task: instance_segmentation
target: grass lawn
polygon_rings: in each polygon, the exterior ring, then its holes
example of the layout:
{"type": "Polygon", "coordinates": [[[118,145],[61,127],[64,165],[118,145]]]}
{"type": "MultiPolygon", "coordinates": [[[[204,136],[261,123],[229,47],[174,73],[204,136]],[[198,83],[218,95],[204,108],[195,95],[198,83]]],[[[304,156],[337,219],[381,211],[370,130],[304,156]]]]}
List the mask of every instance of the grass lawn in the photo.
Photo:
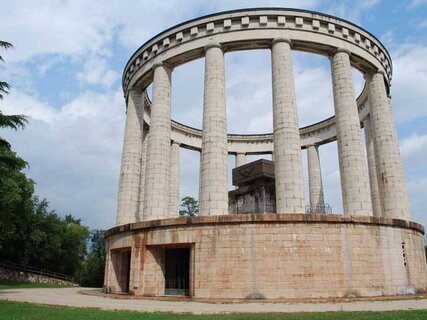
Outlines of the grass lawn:
{"type": "Polygon", "coordinates": [[[58,284],[40,283],[34,283],[26,281],[14,281],[0,280],[0,290],[3,289],[7,289],[28,288],[62,288],[67,286],[56,285],[58,284]]]}
{"type": "Polygon", "coordinates": [[[286,313],[279,314],[275,313],[253,314],[202,315],[159,313],[141,313],[126,311],[105,311],[96,309],[84,308],[75,308],[38,305],[0,300],[0,320],[45,320],[57,319],[66,320],[131,320],[143,320],[202,319],[206,320],[235,319],[258,319],[273,320],[277,319],[292,320],[346,320],[350,319],[365,320],[423,320],[427,319],[427,310],[415,311],[381,312],[339,312],[317,313],[286,313]]]}

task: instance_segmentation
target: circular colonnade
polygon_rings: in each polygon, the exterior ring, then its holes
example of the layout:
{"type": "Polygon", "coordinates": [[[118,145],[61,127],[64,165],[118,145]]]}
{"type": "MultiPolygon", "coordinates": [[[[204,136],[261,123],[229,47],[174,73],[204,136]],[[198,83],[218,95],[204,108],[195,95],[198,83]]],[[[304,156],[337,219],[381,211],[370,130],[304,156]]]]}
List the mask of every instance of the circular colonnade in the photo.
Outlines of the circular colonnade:
{"type": "Polygon", "coordinates": [[[292,9],[262,8],[224,12],[195,19],[166,30],[145,43],[130,59],[123,74],[123,88],[127,102],[127,115],[120,181],[117,227],[108,231],[105,287],[108,292],[125,291],[141,295],[160,295],[177,292],[203,298],[281,298],[329,296],[398,294],[426,288],[425,259],[422,242],[423,228],[411,222],[403,170],[389,95],[392,67],[390,56],[378,39],[360,27],[338,18],[315,12],[292,9]],[[273,102],[273,133],[262,135],[227,135],[224,53],[251,49],[271,49],[273,102]],[[273,154],[277,213],[248,217],[228,214],[227,165],[228,154],[236,154],[236,165],[245,164],[245,154],[273,154]],[[335,116],[299,129],[292,66],[291,50],[305,51],[330,57],[335,116]],[[171,75],[174,67],[205,56],[203,130],[191,128],[171,120],[171,75]],[[337,140],[344,215],[304,215],[304,203],[301,149],[307,148],[308,153],[310,204],[316,207],[324,205],[318,146],[337,140]],[[179,210],[179,147],[197,150],[201,152],[199,208],[199,218],[176,218],[179,210]],[[366,82],[365,87],[358,99],[354,95],[351,67],[363,72],[366,82]],[[186,271],[179,276],[171,277],[171,261],[179,261],[186,271]],[[175,291],[167,286],[177,286],[178,278],[185,282],[186,291],[175,291]],[[153,83],[152,103],[147,97],[146,88],[153,83]],[[365,130],[366,146],[362,143],[361,127],[365,130]],[[330,288],[331,281],[337,283],[336,288],[330,288]]]}

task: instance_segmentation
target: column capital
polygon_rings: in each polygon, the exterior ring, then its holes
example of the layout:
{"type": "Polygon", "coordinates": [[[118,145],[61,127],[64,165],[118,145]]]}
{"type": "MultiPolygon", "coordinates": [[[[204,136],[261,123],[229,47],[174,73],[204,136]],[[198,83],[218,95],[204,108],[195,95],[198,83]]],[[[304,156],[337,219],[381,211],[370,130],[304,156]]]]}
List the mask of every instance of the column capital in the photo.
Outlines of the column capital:
{"type": "Polygon", "coordinates": [[[130,94],[131,92],[134,93],[142,93],[143,91],[141,88],[137,87],[132,87],[128,89],[128,93],[130,94]]]}
{"type": "Polygon", "coordinates": [[[307,150],[309,147],[313,147],[318,148],[319,146],[319,144],[313,143],[309,144],[306,145],[307,150]]]}
{"type": "Polygon", "coordinates": [[[161,67],[162,66],[166,68],[166,69],[173,70],[173,66],[170,64],[166,62],[161,61],[157,61],[153,63],[152,69],[154,70],[158,67],[161,67]]]}
{"type": "Polygon", "coordinates": [[[276,44],[277,43],[281,42],[285,42],[289,44],[291,46],[292,46],[292,42],[290,38],[282,36],[280,37],[274,38],[271,43],[272,46],[276,44]]]}
{"type": "Polygon", "coordinates": [[[386,73],[384,71],[380,70],[374,70],[363,73],[363,76],[366,81],[371,80],[374,76],[378,74],[382,76],[382,77],[386,79],[386,73]]]}
{"type": "Polygon", "coordinates": [[[337,48],[334,52],[334,55],[338,53],[345,53],[349,55],[349,56],[351,55],[351,51],[349,49],[341,47],[337,48]]]}
{"type": "Polygon", "coordinates": [[[208,49],[213,48],[218,48],[222,50],[223,52],[223,48],[220,43],[212,41],[210,42],[208,42],[204,47],[205,53],[208,49]]]}

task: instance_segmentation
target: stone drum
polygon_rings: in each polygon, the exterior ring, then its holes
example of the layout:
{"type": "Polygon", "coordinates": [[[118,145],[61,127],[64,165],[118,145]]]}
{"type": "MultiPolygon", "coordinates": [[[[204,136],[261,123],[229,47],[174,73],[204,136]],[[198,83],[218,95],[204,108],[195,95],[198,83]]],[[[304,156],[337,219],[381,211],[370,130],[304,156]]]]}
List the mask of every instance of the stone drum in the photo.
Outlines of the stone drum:
{"type": "Polygon", "coordinates": [[[112,293],[122,292],[145,296],[184,295],[196,298],[267,299],[399,295],[415,293],[427,289],[427,277],[422,226],[411,221],[404,175],[390,99],[392,64],[389,53],[377,38],[357,25],[333,16],[304,10],[277,8],[261,8],[222,12],[184,22],[157,35],[141,46],[128,61],[123,74],[123,87],[127,108],[118,202],[117,225],[106,233],[106,263],[104,289],[112,293]],[[224,53],[249,49],[271,49],[273,133],[245,135],[227,133],[224,53]],[[330,58],[335,115],[299,129],[291,50],[305,51],[330,58]],[[202,131],[171,120],[171,75],[176,67],[204,56],[205,68],[202,131]],[[200,151],[199,215],[195,217],[179,217],[179,189],[180,147],[200,151]],[[341,214],[329,214],[325,209],[320,160],[322,145],[337,140],[343,207],[341,214]],[[258,171],[261,180],[242,179],[235,190],[227,190],[227,159],[230,154],[236,156],[236,167],[258,171]],[[310,199],[304,200],[301,149],[307,149],[310,199]],[[363,73],[366,83],[362,93],[356,98],[353,87],[352,66],[363,73]],[[246,164],[246,155],[272,154],[274,163],[246,164]],[[244,197],[248,198],[246,210],[235,210],[244,197]],[[147,97],[147,87],[152,83],[152,98],[147,97]],[[366,131],[364,144],[361,131],[366,131]]]}

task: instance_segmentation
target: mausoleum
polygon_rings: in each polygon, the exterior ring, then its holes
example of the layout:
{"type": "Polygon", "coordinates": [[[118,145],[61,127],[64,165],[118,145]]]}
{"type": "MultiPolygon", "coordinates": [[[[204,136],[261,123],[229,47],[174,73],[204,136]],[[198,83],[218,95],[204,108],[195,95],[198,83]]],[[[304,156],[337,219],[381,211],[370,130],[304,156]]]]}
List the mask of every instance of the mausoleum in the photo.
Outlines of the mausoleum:
{"type": "Polygon", "coordinates": [[[105,291],[145,296],[184,295],[197,298],[258,299],[368,296],[409,294],[426,290],[427,276],[422,226],[412,221],[390,97],[392,61],[384,45],[373,34],[350,22],[330,15],[303,10],[279,8],[260,8],[222,12],[187,21],[164,31],[143,44],[128,61],[123,74],[123,88],[126,101],[126,124],[122,158],[116,226],[106,232],[106,248],[105,291]],[[273,133],[230,135],[227,130],[224,55],[231,51],[271,49],[273,133]],[[335,116],[299,128],[291,50],[320,54],[330,59],[335,116]],[[205,65],[202,131],[171,120],[171,75],[176,67],[204,56],[205,65]],[[199,194],[199,214],[195,217],[179,217],[180,195],[179,189],[180,147],[200,151],[199,194]],[[343,212],[330,214],[324,199],[320,161],[322,146],[337,140],[343,212]],[[235,189],[227,190],[228,155],[236,156],[235,189]],[[355,97],[352,67],[364,74],[365,85],[360,95],[355,97]],[[307,149],[309,199],[304,199],[302,149],[307,149]],[[246,164],[247,155],[273,154],[273,162],[268,161],[246,164]],[[152,85],[152,98],[147,93],[148,85],[152,85]]]}

